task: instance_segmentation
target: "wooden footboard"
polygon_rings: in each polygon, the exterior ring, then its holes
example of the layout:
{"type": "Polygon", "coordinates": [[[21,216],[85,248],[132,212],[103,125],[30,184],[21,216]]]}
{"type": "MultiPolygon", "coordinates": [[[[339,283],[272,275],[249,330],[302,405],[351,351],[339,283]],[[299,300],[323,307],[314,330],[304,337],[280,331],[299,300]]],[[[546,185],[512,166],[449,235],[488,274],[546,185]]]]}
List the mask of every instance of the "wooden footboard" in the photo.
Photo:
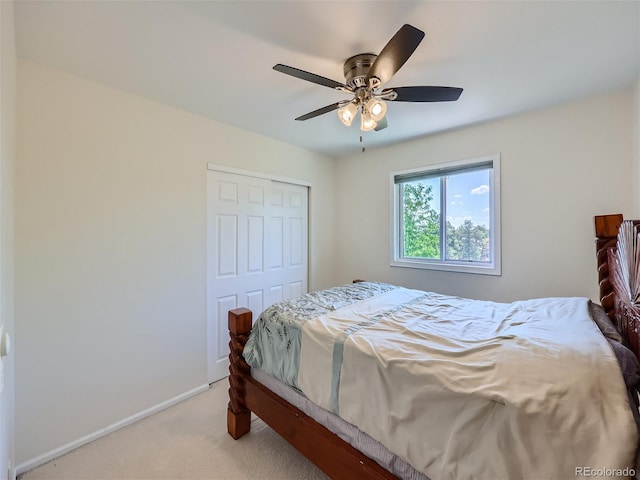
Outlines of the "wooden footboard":
{"type": "Polygon", "coordinates": [[[310,417],[251,377],[249,368],[241,354],[252,327],[252,312],[244,308],[230,310],[228,320],[230,336],[229,399],[227,422],[228,432],[235,440],[249,432],[252,412],[260,418],[330,477],[334,479],[391,480],[399,480],[395,476],[310,417]]]}

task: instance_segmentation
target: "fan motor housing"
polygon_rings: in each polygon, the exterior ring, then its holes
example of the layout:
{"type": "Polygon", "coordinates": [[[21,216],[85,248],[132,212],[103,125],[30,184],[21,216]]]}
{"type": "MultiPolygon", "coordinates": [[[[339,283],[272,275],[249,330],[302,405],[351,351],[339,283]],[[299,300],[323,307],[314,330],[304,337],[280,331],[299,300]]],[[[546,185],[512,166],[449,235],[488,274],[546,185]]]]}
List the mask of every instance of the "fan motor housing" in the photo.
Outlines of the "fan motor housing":
{"type": "Polygon", "coordinates": [[[345,83],[354,90],[360,87],[366,87],[365,78],[370,68],[378,56],[376,54],[366,53],[352,56],[344,62],[343,70],[345,78],[345,83]]]}

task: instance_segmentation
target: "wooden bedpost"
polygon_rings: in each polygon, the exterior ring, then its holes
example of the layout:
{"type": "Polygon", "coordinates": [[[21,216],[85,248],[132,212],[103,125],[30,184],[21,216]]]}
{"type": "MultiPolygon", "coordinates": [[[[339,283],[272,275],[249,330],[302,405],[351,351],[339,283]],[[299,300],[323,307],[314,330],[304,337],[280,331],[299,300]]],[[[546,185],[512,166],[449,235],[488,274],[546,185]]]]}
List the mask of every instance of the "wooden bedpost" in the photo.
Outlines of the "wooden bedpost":
{"type": "Polygon", "coordinates": [[[598,280],[600,291],[600,303],[611,320],[615,322],[615,311],[613,287],[610,280],[608,258],[608,251],[612,248],[616,248],[617,237],[619,228],[623,221],[623,214],[614,214],[610,215],[602,215],[594,217],[595,223],[596,247],[598,276],[598,280]]]}
{"type": "Polygon", "coordinates": [[[243,358],[242,353],[252,327],[252,312],[244,307],[228,311],[228,326],[230,334],[229,374],[229,399],[227,417],[227,423],[228,433],[236,440],[250,431],[251,411],[246,407],[245,394],[245,377],[250,374],[250,367],[243,358]]]}

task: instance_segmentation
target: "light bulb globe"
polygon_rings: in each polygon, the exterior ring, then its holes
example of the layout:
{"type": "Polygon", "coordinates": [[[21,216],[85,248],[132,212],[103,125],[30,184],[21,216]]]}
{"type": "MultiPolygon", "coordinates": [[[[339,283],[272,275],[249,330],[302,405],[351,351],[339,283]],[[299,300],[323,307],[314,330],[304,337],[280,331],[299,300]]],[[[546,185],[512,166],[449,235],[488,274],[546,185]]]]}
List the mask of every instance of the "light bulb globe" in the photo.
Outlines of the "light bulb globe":
{"type": "Polygon", "coordinates": [[[338,110],[338,116],[342,123],[346,126],[350,126],[357,113],[357,106],[351,102],[344,106],[338,110]]]}
{"type": "Polygon", "coordinates": [[[370,114],[372,119],[377,122],[384,118],[386,114],[387,108],[386,102],[380,99],[376,98],[371,98],[366,102],[365,108],[370,114]]]}
{"type": "Polygon", "coordinates": [[[361,116],[361,130],[364,131],[369,131],[374,129],[377,125],[377,123],[372,117],[368,110],[364,109],[361,116]]]}

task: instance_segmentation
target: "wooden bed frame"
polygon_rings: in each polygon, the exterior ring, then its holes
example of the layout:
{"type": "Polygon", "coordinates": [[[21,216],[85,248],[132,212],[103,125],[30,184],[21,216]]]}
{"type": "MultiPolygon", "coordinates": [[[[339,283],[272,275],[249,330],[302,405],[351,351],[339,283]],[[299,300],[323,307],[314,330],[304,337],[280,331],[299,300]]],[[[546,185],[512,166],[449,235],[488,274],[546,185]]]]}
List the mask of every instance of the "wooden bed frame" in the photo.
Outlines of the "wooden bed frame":
{"type": "MultiPolygon", "coordinates": [[[[252,312],[245,308],[230,310],[228,319],[230,335],[229,399],[227,421],[228,432],[235,440],[249,432],[252,411],[330,477],[334,479],[391,480],[397,477],[294,406],[264,386],[250,375],[250,367],[244,360],[242,353],[252,327],[252,312]]],[[[598,275],[601,303],[614,323],[625,325],[624,332],[627,342],[639,358],[638,342],[640,321],[640,312],[627,300],[617,297],[612,280],[612,269],[609,265],[610,250],[615,251],[618,229],[622,222],[622,215],[595,216],[598,275]]]]}

